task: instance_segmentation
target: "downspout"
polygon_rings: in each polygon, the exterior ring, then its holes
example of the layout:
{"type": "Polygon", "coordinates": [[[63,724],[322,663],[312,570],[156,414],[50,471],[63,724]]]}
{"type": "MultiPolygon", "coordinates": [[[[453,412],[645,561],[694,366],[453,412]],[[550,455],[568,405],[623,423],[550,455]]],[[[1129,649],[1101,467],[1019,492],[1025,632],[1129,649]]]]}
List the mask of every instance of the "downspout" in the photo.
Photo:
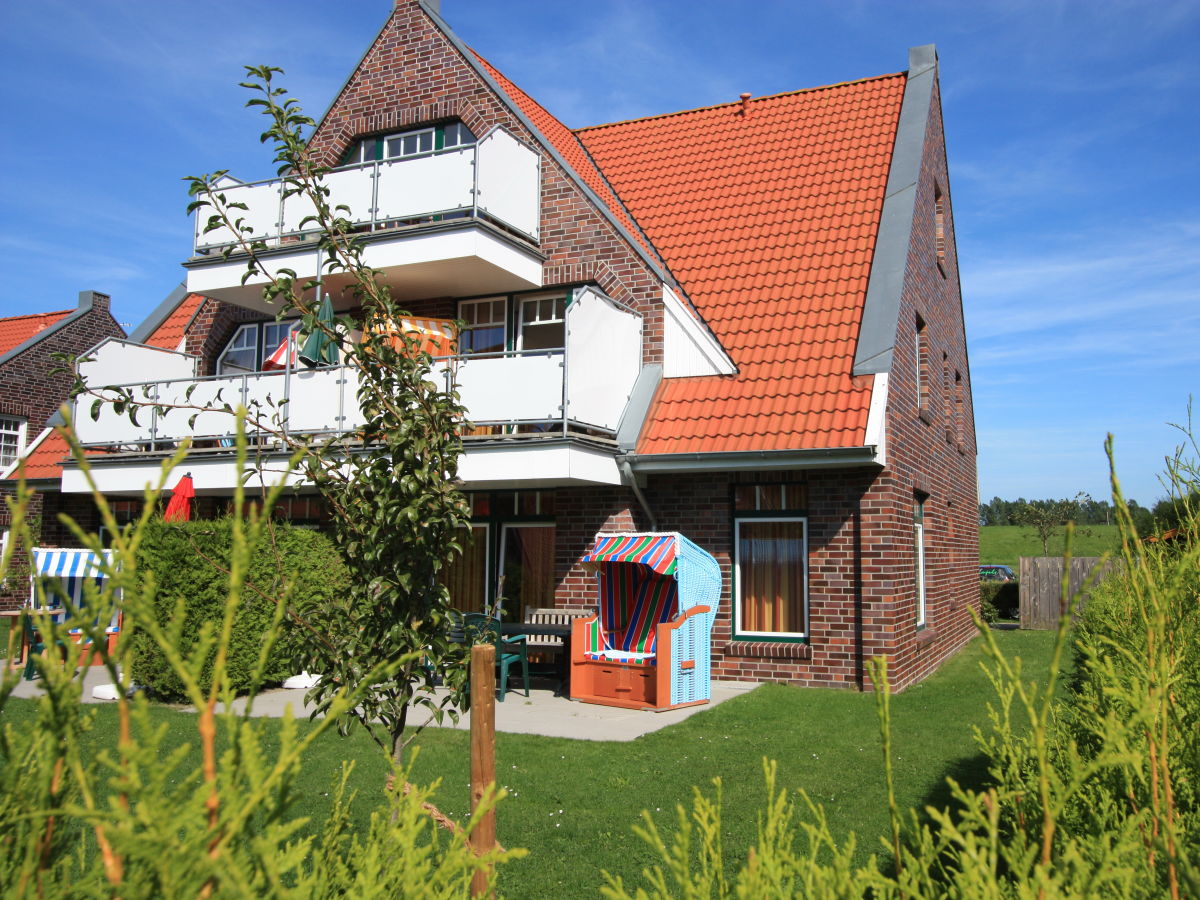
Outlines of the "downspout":
{"type": "Polygon", "coordinates": [[[632,490],[648,520],[651,532],[658,532],[657,518],[651,509],[645,496],[638,484],[633,474],[631,465],[627,457],[621,461],[622,475],[632,490]]]}

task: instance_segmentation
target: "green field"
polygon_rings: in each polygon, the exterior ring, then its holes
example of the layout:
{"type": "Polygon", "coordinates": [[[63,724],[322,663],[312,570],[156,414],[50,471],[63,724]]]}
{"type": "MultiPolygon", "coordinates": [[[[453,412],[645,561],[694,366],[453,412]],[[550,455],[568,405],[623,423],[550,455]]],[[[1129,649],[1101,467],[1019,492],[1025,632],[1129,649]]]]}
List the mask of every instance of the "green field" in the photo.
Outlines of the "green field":
{"type": "MultiPolygon", "coordinates": [[[[980,540],[980,564],[1005,564],[1018,571],[1020,556],[1044,556],[1040,539],[1032,528],[1021,526],[985,526],[979,528],[980,540]]],[[[1106,552],[1117,552],[1121,546],[1117,525],[1092,525],[1085,528],[1090,534],[1076,533],[1072,550],[1074,556],[1099,556],[1106,552]]],[[[1061,556],[1063,552],[1063,536],[1059,534],[1050,540],[1049,556],[1061,556]]]]}

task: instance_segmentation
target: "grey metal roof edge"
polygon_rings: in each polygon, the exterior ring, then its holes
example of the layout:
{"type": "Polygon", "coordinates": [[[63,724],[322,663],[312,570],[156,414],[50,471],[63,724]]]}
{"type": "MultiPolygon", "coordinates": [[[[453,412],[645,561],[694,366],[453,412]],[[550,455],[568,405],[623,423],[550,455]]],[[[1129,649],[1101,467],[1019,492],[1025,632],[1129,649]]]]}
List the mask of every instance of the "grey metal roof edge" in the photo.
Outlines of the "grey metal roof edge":
{"type": "Polygon", "coordinates": [[[909,49],[909,66],[868,284],[852,374],[877,374],[890,371],[893,349],[899,323],[899,311],[912,232],[916,194],[934,85],[937,75],[937,56],[934,44],[909,49]]]}
{"type": "Polygon", "coordinates": [[[128,336],[131,341],[138,343],[144,343],[153,333],[174,311],[189,293],[183,281],[171,291],[139,325],[128,336]]]}
{"type": "Polygon", "coordinates": [[[617,433],[618,447],[623,451],[633,451],[648,416],[654,396],[662,379],[663,366],[659,364],[651,364],[642,367],[635,382],[618,426],[617,433]]]}
{"type": "MultiPolygon", "coordinates": [[[[92,297],[96,291],[80,291],[79,296],[80,300],[77,308],[52,325],[40,331],[23,342],[0,356],[0,365],[4,364],[27,350],[91,312],[94,306],[92,297]]],[[[119,329],[121,324],[117,323],[119,329]]]]}
{"type": "Polygon", "coordinates": [[[877,447],[872,446],[838,448],[761,451],[705,452],[673,454],[625,455],[634,471],[640,473],[671,473],[828,468],[876,464],[877,447]]]}
{"type": "MultiPolygon", "coordinates": [[[[429,0],[419,0],[419,5],[457,50],[464,60],[491,89],[516,118],[533,134],[537,136],[544,149],[594,205],[601,216],[606,219],[627,242],[635,254],[643,260],[660,280],[672,285],[678,284],[663,264],[652,258],[623,224],[619,222],[605,203],[584,181],[581,176],[558,152],[553,144],[519,108],[502,88],[481,65],[466,45],[432,7],[429,0]]],[[[631,213],[630,221],[637,222],[631,213]]],[[[647,243],[653,246],[647,237],[647,243]]]]}

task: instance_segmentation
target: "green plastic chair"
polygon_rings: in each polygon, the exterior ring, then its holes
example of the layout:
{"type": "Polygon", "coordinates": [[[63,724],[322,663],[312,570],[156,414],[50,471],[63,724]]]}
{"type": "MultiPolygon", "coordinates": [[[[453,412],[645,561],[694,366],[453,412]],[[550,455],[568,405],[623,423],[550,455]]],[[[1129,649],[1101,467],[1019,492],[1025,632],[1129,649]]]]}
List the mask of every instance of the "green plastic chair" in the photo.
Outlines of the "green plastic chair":
{"type": "Polygon", "coordinates": [[[474,637],[477,642],[485,640],[494,644],[496,648],[496,663],[500,673],[499,699],[502,703],[506,694],[510,666],[520,661],[525,695],[529,698],[529,666],[527,640],[527,635],[505,637],[501,635],[499,619],[483,613],[469,613],[464,616],[464,622],[467,634],[474,637]]]}
{"type": "Polygon", "coordinates": [[[37,668],[34,660],[35,656],[45,652],[45,644],[40,631],[35,628],[30,614],[27,612],[21,616],[25,634],[26,656],[23,677],[26,681],[34,680],[37,676],[37,668]]]}

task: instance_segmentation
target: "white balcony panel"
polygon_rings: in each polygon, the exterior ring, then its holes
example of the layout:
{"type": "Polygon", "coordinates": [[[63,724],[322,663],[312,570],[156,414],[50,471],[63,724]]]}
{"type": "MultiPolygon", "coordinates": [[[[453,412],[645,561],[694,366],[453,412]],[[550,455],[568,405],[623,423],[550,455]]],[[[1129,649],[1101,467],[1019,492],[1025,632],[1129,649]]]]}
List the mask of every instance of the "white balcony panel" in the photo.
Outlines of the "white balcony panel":
{"type": "MultiPolygon", "coordinates": [[[[99,405],[98,418],[93,420],[91,412],[97,398],[82,395],[75,400],[73,421],[74,431],[82,444],[130,444],[148,441],[151,435],[152,413],[150,409],[140,409],[137,414],[137,424],[131,422],[128,413],[117,414],[110,402],[103,402],[99,405]]],[[[118,395],[100,390],[99,394],[107,400],[114,399],[118,395]]],[[[135,397],[140,400],[146,395],[139,385],[134,391],[135,397]]],[[[150,398],[155,397],[154,386],[150,384],[150,398]]]]}
{"type": "Polygon", "coordinates": [[[537,421],[561,419],[563,372],[561,353],[475,359],[469,357],[460,360],[456,375],[459,392],[469,419],[474,422],[537,421]]]}
{"type": "Polygon", "coordinates": [[[407,219],[435,212],[470,208],[472,204],[473,166],[474,148],[466,149],[408,160],[393,160],[380,162],[376,220],[407,219]]]}
{"type": "Polygon", "coordinates": [[[189,378],[196,377],[198,357],[173,351],[118,339],[106,338],[87,353],[86,358],[77,364],[78,375],[90,386],[99,387],[129,383],[131,376],[139,373],[152,372],[164,379],[189,378]]]}
{"type": "Polygon", "coordinates": [[[539,201],[540,161],[538,154],[504,130],[496,129],[485,136],[477,145],[477,200],[479,208],[495,218],[536,239],[539,235],[540,205],[539,201]]]}
{"type": "Polygon", "coordinates": [[[284,371],[274,371],[269,373],[259,372],[243,376],[244,392],[242,401],[251,413],[270,422],[282,422],[286,419],[288,406],[284,402],[288,395],[288,380],[284,371]]]}
{"type": "Polygon", "coordinates": [[[155,425],[157,440],[180,440],[186,437],[220,437],[234,434],[237,423],[233,414],[224,410],[225,403],[234,411],[243,401],[243,378],[238,376],[193,381],[175,381],[158,384],[159,403],[179,408],[168,408],[157,415],[155,425]],[[196,385],[189,395],[188,390],[192,385],[196,385]]]}
{"type": "Polygon", "coordinates": [[[352,371],[343,367],[302,370],[293,371],[287,417],[289,431],[297,432],[318,432],[349,430],[360,426],[362,418],[355,395],[352,371]]]}
{"type": "Polygon", "coordinates": [[[578,293],[567,311],[567,354],[570,370],[567,386],[568,418],[616,432],[641,368],[642,317],[622,307],[595,290],[588,288],[578,293]]]}
{"type": "MultiPolygon", "coordinates": [[[[219,192],[224,195],[228,203],[244,203],[249,209],[229,209],[230,217],[242,219],[242,234],[245,239],[269,239],[278,233],[280,217],[280,182],[277,180],[263,183],[230,185],[219,192]]],[[[196,212],[196,249],[219,246],[235,242],[235,236],[228,228],[222,227],[207,233],[201,233],[213,211],[211,207],[203,207],[196,212]]]]}

